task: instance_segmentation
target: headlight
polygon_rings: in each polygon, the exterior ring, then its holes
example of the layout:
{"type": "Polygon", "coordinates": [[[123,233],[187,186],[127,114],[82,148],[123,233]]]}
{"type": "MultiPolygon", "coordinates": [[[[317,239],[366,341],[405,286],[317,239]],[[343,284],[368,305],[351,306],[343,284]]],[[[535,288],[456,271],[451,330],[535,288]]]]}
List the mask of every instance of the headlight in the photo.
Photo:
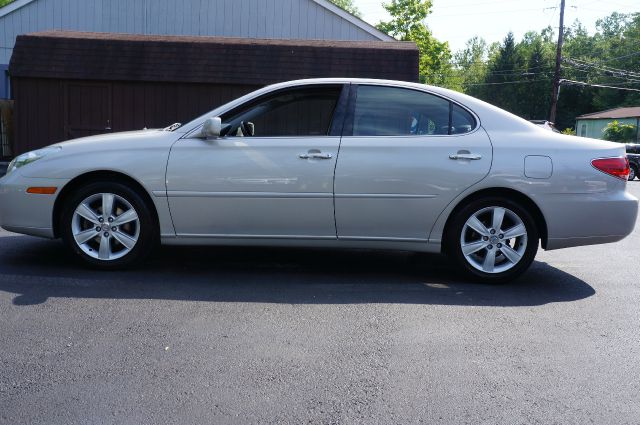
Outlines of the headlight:
{"type": "Polygon", "coordinates": [[[8,166],[6,174],[8,174],[15,170],[28,164],[36,161],[52,153],[58,152],[62,147],[57,146],[55,147],[48,147],[34,151],[28,152],[18,156],[11,161],[8,166]]]}

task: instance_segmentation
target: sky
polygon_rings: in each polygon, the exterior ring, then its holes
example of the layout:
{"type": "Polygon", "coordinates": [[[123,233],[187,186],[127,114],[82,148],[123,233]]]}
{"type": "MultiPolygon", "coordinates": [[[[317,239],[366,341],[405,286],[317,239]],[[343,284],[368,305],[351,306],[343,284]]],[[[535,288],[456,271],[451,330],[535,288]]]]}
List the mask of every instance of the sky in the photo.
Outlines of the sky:
{"type": "MultiPolygon", "coordinates": [[[[508,32],[512,31],[518,41],[528,31],[533,30],[538,31],[550,25],[557,31],[559,24],[559,0],[433,0],[432,14],[428,16],[426,22],[436,38],[442,41],[448,41],[451,49],[454,52],[463,48],[467,40],[477,35],[483,37],[487,42],[502,41],[508,32]]],[[[591,34],[595,31],[595,22],[615,11],[623,13],[640,12],[640,0],[566,0],[565,15],[565,25],[569,25],[578,18],[591,34]]],[[[389,18],[381,4],[385,0],[354,0],[354,4],[359,8],[367,22],[374,24],[389,18]]]]}

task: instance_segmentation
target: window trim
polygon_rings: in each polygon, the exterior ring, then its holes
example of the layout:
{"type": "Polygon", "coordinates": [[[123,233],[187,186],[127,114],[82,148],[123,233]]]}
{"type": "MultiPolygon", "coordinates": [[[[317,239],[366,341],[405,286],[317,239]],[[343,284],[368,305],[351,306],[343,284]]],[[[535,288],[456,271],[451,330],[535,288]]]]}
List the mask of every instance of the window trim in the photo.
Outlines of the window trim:
{"type": "Polygon", "coordinates": [[[470,135],[478,131],[481,126],[479,116],[465,106],[454,100],[445,96],[426,90],[410,87],[404,87],[391,85],[370,83],[361,84],[353,83],[351,85],[349,102],[342,137],[363,138],[409,138],[442,137],[457,137],[470,135]],[[430,95],[437,97],[449,102],[449,134],[428,134],[416,135],[418,134],[398,135],[379,135],[367,136],[353,135],[353,129],[355,117],[355,109],[357,98],[358,89],[360,86],[381,87],[395,89],[408,90],[430,95]],[[466,133],[450,134],[453,108],[454,104],[470,114],[474,120],[474,126],[472,130],[466,133]]]}

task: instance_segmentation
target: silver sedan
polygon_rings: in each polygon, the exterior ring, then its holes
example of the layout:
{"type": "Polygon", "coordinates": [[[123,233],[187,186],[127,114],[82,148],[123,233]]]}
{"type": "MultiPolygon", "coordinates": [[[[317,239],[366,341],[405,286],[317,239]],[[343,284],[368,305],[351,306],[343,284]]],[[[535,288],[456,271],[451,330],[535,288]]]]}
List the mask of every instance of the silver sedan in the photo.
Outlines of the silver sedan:
{"type": "Polygon", "coordinates": [[[72,252],[85,263],[105,269],[138,264],[158,244],[347,247],[444,252],[473,280],[507,282],[528,269],[540,245],[546,250],[619,241],[634,229],[638,200],[625,191],[629,167],[623,145],[552,133],[475,98],[442,88],[392,81],[349,79],[320,79],[289,82],[266,87],[222,106],[186,124],[160,129],[95,136],[57,144],[18,156],[0,182],[0,225],[9,231],[50,238],[61,237],[72,252]]]}

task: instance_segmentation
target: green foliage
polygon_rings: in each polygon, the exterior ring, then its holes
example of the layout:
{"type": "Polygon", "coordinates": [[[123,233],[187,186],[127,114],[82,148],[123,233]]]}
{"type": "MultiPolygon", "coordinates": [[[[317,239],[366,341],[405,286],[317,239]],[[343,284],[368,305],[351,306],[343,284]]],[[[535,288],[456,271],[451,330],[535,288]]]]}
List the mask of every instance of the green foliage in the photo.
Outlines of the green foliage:
{"type": "Polygon", "coordinates": [[[461,91],[465,91],[471,95],[479,96],[479,88],[478,84],[483,84],[487,74],[487,65],[486,60],[488,49],[486,41],[483,38],[475,37],[467,41],[465,48],[454,55],[454,64],[449,81],[449,88],[461,91]]]}
{"type": "MultiPolygon", "coordinates": [[[[528,119],[547,119],[549,114],[557,35],[550,26],[539,32],[529,31],[519,42],[510,34],[500,43],[489,45],[478,37],[469,40],[465,48],[455,54],[450,77],[448,81],[450,87],[480,98],[528,119]]],[[[615,12],[597,22],[595,34],[589,34],[583,25],[578,21],[565,28],[564,58],[581,61],[589,66],[580,66],[564,61],[561,78],[582,82],[640,89],[637,79],[606,71],[603,67],[614,68],[633,73],[640,73],[640,13],[627,15],[615,12]]],[[[572,127],[575,123],[575,117],[582,114],[619,107],[640,105],[640,93],[636,92],[572,85],[563,85],[560,92],[556,128],[572,127]]]]}
{"type": "Polygon", "coordinates": [[[431,13],[432,0],[393,0],[382,5],[388,11],[391,17],[390,21],[378,23],[377,27],[382,31],[401,41],[415,41],[420,53],[419,70],[421,82],[431,84],[446,85],[451,73],[451,53],[447,42],[441,42],[436,39],[424,22],[427,16],[431,13]]]}
{"type": "Polygon", "coordinates": [[[10,3],[14,1],[15,0],[0,0],[0,7],[3,7],[10,3]]]}
{"type": "Polygon", "coordinates": [[[569,127],[570,128],[565,128],[561,133],[565,135],[569,135],[576,136],[576,132],[573,128],[569,127]]]}
{"type": "Polygon", "coordinates": [[[336,5],[347,11],[353,15],[358,17],[361,18],[362,14],[360,10],[354,5],[353,0],[328,0],[330,1],[336,5]]]}
{"type": "Polygon", "coordinates": [[[615,120],[610,122],[607,126],[603,131],[603,139],[616,142],[627,143],[635,141],[637,134],[637,127],[632,124],[624,124],[615,120]]]}
{"type": "Polygon", "coordinates": [[[396,38],[402,40],[407,40],[412,33],[420,32],[425,26],[424,21],[431,12],[432,4],[432,0],[392,0],[391,3],[384,3],[383,6],[393,19],[388,22],[382,22],[377,25],[379,29],[396,38]]]}

